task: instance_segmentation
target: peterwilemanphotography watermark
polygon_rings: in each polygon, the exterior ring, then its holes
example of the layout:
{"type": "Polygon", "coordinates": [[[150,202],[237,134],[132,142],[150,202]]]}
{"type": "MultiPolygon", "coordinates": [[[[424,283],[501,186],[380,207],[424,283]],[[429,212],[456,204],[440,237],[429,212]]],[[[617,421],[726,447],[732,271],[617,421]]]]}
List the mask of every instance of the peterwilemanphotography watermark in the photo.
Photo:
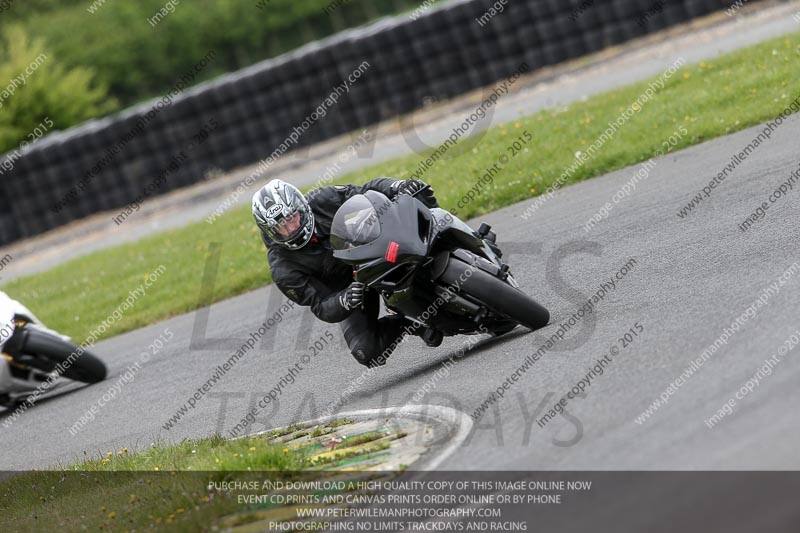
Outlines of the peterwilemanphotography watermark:
{"type": "Polygon", "coordinates": [[[33,130],[29,132],[26,139],[21,142],[18,148],[6,154],[0,162],[0,175],[12,171],[16,163],[22,156],[22,152],[35,143],[51,129],[55,125],[49,117],[45,117],[33,130]]]}
{"type": "Polygon", "coordinates": [[[285,314],[295,307],[296,303],[288,299],[273,316],[266,320],[250,333],[248,339],[224,360],[221,364],[216,367],[215,372],[198,387],[194,394],[188,398],[163,425],[164,429],[169,430],[176,424],[188,413],[190,409],[194,409],[199,401],[219,382],[223,379],[225,375],[237,365],[239,361],[254,350],[257,344],[272,328],[281,323],[285,314]]]}
{"type": "Polygon", "coordinates": [[[747,4],[748,0],[737,0],[726,9],[726,15],[730,17],[734,17],[743,6],[747,4]]]}
{"type": "Polygon", "coordinates": [[[107,0],[94,0],[86,9],[86,11],[93,15],[93,14],[97,13],[98,10],[106,4],[107,0]]]}
{"type": "Polygon", "coordinates": [[[140,195],[139,195],[120,211],[116,216],[112,217],[112,221],[118,226],[125,222],[132,215],[139,211],[145,199],[153,195],[167,183],[166,174],[173,172],[179,168],[183,162],[187,160],[187,156],[181,151],[179,154],[175,155],[166,170],[165,170],[151,182],[146,185],[140,195]]]}
{"type": "MultiPolygon", "coordinates": [[[[0,273],[6,269],[12,262],[13,261],[13,257],[9,254],[5,254],[1,256],[0,257],[0,273]]],[[[2,278],[0,275],[0,280],[2,280],[2,278]]]]}
{"type": "MultiPolygon", "coordinates": [[[[257,390],[229,390],[209,393],[209,397],[219,402],[216,419],[215,430],[217,434],[235,438],[274,428],[288,420],[294,423],[326,416],[327,410],[318,403],[318,396],[310,391],[290,403],[281,403],[280,395],[276,395],[274,400],[270,399],[275,390],[274,386],[271,391],[257,390]],[[251,418],[240,419],[243,409],[246,414],[255,413],[251,418]],[[258,404],[267,398],[266,408],[257,408],[258,404]]],[[[496,447],[531,445],[537,420],[552,402],[557,393],[550,391],[518,390],[512,397],[509,408],[502,411],[495,405],[480,422],[474,424],[472,432],[464,441],[463,447],[482,446],[488,443],[496,447]],[[515,431],[509,436],[509,417],[516,423],[521,423],[521,431],[515,431]]],[[[569,448],[579,443],[584,437],[584,423],[579,417],[564,409],[559,415],[559,420],[550,424],[553,435],[548,442],[558,448],[569,448]]],[[[463,413],[467,406],[459,397],[443,390],[432,390],[426,395],[427,401],[419,406],[424,410],[431,405],[442,405],[463,413]]],[[[389,408],[414,404],[415,391],[411,390],[397,401],[390,401],[385,394],[373,405],[377,413],[389,408]]],[[[292,385],[298,374],[291,366],[279,380],[284,390],[292,385]]],[[[575,396],[575,400],[587,398],[587,394],[582,392],[575,396]]],[[[338,410],[332,414],[337,415],[343,412],[338,410]]]]}
{"type": "Polygon", "coordinates": [[[762,202],[752,213],[746,217],[744,221],[739,224],[738,227],[742,233],[747,231],[766,216],[767,210],[781,199],[787,196],[789,192],[792,192],[794,187],[800,180],[800,165],[793,170],[788,179],[783,182],[773,191],[769,195],[766,201],[762,202]]]}
{"type": "Polygon", "coordinates": [[[767,122],[764,128],[739,152],[731,156],[730,160],[720,172],[716,175],[689,202],[675,214],[680,218],[684,218],[691,213],[708,198],[717,187],[723,184],[728,177],[755,152],[770,140],[773,134],[791,114],[800,110],[800,96],[798,96],[772,120],[767,122]]]}
{"type": "Polygon", "coordinates": [[[341,7],[350,3],[353,0],[332,0],[323,8],[323,12],[329,15],[341,7]]]}
{"type": "Polygon", "coordinates": [[[437,0],[425,0],[408,15],[411,20],[416,20],[429,11],[433,4],[435,4],[437,0]]]}
{"type": "Polygon", "coordinates": [[[59,200],[52,205],[50,209],[52,213],[59,213],[67,206],[76,201],[80,194],[86,191],[90,183],[104,170],[110,166],[120,153],[136,138],[144,132],[146,127],[165,109],[170,106],[179,95],[193,83],[196,78],[216,57],[217,53],[213,50],[209,50],[201,60],[194,64],[191,70],[181,76],[172,87],[170,91],[160,98],[151,108],[148,112],[141,115],[134,126],[111,144],[106,147],[104,156],[96,161],[92,167],[85,171],[84,176],[59,200]]]}
{"type": "Polygon", "coordinates": [[[682,126],[666,140],[662,142],[662,146],[657,150],[653,157],[646,160],[637,167],[632,176],[626,183],[622,185],[618,191],[612,195],[611,199],[584,223],[583,228],[587,233],[593,229],[598,223],[607,218],[616,205],[632,194],[640,183],[648,179],[651,171],[656,167],[656,161],[652,158],[658,158],[671,151],[688,132],[686,128],[682,126]]]}
{"type": "Polygon", "coordinates": [[[509,2],[509,0],[496,0],[481,16],[476,18],[478,25],[482,27],[486,25],[489,21],[497,15],[504,12],[506,6],[509,2]]]}
{"type": "Polygon", "coordinates": [[[506,376],[504,380],[497,385],[495,390],[489,394],[483,402],[470,413],[470,417],[476,421],[482,417],[489,407],[500,401],[523,376],[536,365],[539,360],[551,351],[564,338],[567,333],[587,316],[592,314],[600,303],[604,300],[606,295],[617,290],[617,284],[633,271],[638,264],[636,258],[631,258],[623,265],[606,281],[601,282],[595,293],[568,318],[563,318],[558,327],[538,349],[532,353],[527,355],[522,364],[513,372],[506,376]]]}
{"type": "Polygon", "coordinates": [[[742,384],[735,394],[718,409],[715,414],[703,422],[711,430],[726,417],[732,415],[734,408],[750,394],[758,388],[772,375],[776,367],[782,362],[784,357],[800,343],[800,330],[796,330],[785,340],[781,344],[776,353],[765,359],[756,372],[742,384]]]}
{"type": "Polygon", "coordinates": [[[136,361],[126,367],[125,372],[111,385],[105,391],[69,428],[70,435],[75,436],[96,419],[102,408],[109,404],[115,399],[122,394],[122,388],[133,382],[145,364],[164,349],[175,335],[169,328],[165,328],[163,332],[149,344],[136,361]]]}
{"type": "Polygon", "coordinates": [[[548,186],[545,192],[537,197],[533,202],[521,215],[523,219],[527,220],[544,204],[582,167],[614,137],[618,130],[626,125],[628,121],[632,118],[665,87],[666,82],[674,76],[683,65],[687,62],[685,58],[679,56],[668,68],[664,70],[654,82],[649,83],[647,89],[643,92],[621,112],[617,118],[608,122],[608,126],[599,137],[592,142],[585,151],[581,150],[577,151],[572,162],[552,184],[548,186]]]}
{"type": "Polygon", "coordinates": [[[763,307],[768,306],[772,298],[774,298],[796,273],[800,272],[800,265],[796,261],[779,277],[761,290],[757,298],[750,303],[742,312],[731,321],[729,325],[724,327],[718,337],[701,352],[698,356],[691,360],[678,377],[673,380],[667,387],[635,420],[637,424],[641,425],[654,415],[660,408],[667,405],[671,397],[697,373],[704,364],[708,361],[740,331],[748,321],[755,319],[763,307]]]}
{"type": "Polygon", "coordinates": [[[664,12],[665,2],[662,0],[657,0],[648,7],[646,11],[636,18],[636,23],[641,27],[646,27],[649,19],[660,13],[664,12]]]}
{"type": "Polygon", "coordinates": [[[274,163],[300,141],[301,136],[305,133],[322,118],[326,116],[331,109],[336,106],[341,98],[349,93],[353,86],[372,67],[368,61],[363,61],[338,85],[333,87],[331,91],[303,121],[294,127],[283,142],[268,156],[259,162],[256,169],[246,178],[239,185],[234,192],[225,199],[206,219],[207,223],[212,224],[224,213],[236,204],[237,199],[265,173],[269,170],[274,163]]]}
{"type": "Polygon", "coordinates": [[[548,423],[562,413],[570,402],[590,388],[597,378],[603,375],[608,367],[614,362],[615,358],[637,341],[644,331],[644,327],[638,320],[626,331],[620,335],[615,344],[611,346],[607,353],[596,359],[594,363],[584,375],[541,417],[537,421],[537,425],[543,429],[548,423]]]}
{"type": "Polygon", "coordinates": [[[180,4],[180,0],[170,0],[152,16],[147,19],[147,21],[151,27],[155,27],[163,21],[168,16],[175,12],[176,6],[180,4]]]}
{"type": "Polygon", "coordinates": [[[7,84],[0,92],[0,108],[14,95],[19,87],[24,87],[30,77],[34,73],[48,60],[48,56],[43,53],[37,56],[24,70],[23,72],[12,79],[7,84]]]}
{"type": "Polygon", "coordinates": [[[472,152],[473,147],[477,144],[488,131],[488,129],[480,130],[480,126],[491,122],[496,107],[500,99],[509,93],[512,87],[530,68],[526,62],[521,62],[514,71],[501,82],[493,86],[488,94],[484,93],[481,103],[473,109],[460,125],[452,129],[446,141],[437,146],[431,154],[427,155],[426,152],[433,147],[426,144],[416,135],[416,130],[404,128],[403,135],[408,146],[418,154],[427,156],[418,162],[417,169],[409,176],[414,179],[420,179],[440,160],[450,159],[472,152]],[[413,133],[415,137],[408,137],[413,133]]]}
{"type": "Polygon", "coordinates": [[[41,383],[7,419],[2,421],[3,427],[8,428],[26,411],[35,404],[37,400],[51,388],[64,372],[70,368],[78,359],[84,353],[115,324],[122,320],[125,314],[133,308],[142,299],[146,296],[148,289],[154,285],[167,270],[165,265],[161,265],[144,278],[144,282],[135,289],[130,290],[124,301],[99,324],[95,327],[81,344],[69,355],[65,361],[58,363],[45,381],[41,383]]]}

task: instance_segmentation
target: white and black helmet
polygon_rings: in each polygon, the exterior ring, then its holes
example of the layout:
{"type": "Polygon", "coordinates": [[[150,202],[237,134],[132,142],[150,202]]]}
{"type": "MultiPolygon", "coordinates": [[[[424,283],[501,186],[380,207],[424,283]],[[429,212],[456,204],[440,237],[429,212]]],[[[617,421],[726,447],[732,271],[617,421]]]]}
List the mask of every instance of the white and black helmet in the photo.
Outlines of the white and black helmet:
{"type": "Polygon", "coordinates": [[[295,250],[303,247],[311,240],[314,230],[314,216],[309,204],[300,191],[294,186],[279,179],[274,179],[254,194],[252,205],[252,211],[256,222],[261,230],[271,242],[289,249],[295,250]]]}

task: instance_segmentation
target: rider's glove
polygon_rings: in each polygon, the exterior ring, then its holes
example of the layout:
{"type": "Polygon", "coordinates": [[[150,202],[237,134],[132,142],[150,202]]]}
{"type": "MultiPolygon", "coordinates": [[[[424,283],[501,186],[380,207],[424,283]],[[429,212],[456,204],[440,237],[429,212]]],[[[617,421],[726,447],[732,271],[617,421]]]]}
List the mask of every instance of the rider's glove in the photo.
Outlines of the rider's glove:
{"type": "Polygon", "coordinates": [[[354,282],[339,295],[339,302],[342,307],[348,310],[358,308],[363,306],[365,293],[365,284],[360,282],[354,282]]]}
{"type": "Polygon", "coordinates": [[[398,194],[404,194],[413,195],[418,192],[422,190],[427,185],[423,181],[412,179],[400,181],[395,182],[396,189],[398,194]]]}
{"type": "Polygon", "coordinates": [[[398,194],[416,195],[416,198],[423,202],[427,207],[437,207],[438,204],[434,195],[433,189],[429,187],[426,183],[420,180],[412,179],[395,182],[394,186],[398,194]]]}

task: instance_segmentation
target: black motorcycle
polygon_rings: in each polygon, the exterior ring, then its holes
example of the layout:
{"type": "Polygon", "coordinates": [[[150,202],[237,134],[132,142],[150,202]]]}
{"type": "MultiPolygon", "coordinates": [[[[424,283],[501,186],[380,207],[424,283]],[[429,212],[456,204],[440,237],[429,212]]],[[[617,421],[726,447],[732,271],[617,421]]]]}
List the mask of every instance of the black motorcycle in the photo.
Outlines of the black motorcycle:
{"type": "Polygon", "coordinates": [[[496,236],[485,223],[476,231],[444,209],[436,207],[429,208],[417,198],[402,194],[392,201],[377,191],[369,191],[364,194],[353,196],[338,209],[332,224],[331,237],[335,257],[353,266],[355,279],[382,294],[387,309],[399,314],[426,328],[425,336],[433,338],[461,334],[485,332],[501,335],[521,325],[533,330],[544,327],[549,321],[549,311],[521,291],[509,270],[509,266],[501,261],[502,253],[495,243],[496,236]]]}

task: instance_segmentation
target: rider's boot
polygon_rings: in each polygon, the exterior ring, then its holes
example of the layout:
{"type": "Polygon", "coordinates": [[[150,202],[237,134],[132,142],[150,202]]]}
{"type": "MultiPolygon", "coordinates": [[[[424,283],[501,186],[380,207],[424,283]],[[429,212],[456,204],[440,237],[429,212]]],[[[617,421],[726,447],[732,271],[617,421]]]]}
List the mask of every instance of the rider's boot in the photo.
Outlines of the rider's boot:
{"type": "Polygon", "coordinates": [[[437,347],[441,345],[444,336],[443,333],[432,328],[416,324],[410,320],[406,319],[408,325],[407,325],[406,330],[409,334],[420,337],[429,347],[437,347]]]}
{"type": "Polygon", "coordinates": [[[437,347],[441,345],[444,336],[442,332],[431,328],[425,328],[421,335],[422,340],[430,347],[437,347]]]}

